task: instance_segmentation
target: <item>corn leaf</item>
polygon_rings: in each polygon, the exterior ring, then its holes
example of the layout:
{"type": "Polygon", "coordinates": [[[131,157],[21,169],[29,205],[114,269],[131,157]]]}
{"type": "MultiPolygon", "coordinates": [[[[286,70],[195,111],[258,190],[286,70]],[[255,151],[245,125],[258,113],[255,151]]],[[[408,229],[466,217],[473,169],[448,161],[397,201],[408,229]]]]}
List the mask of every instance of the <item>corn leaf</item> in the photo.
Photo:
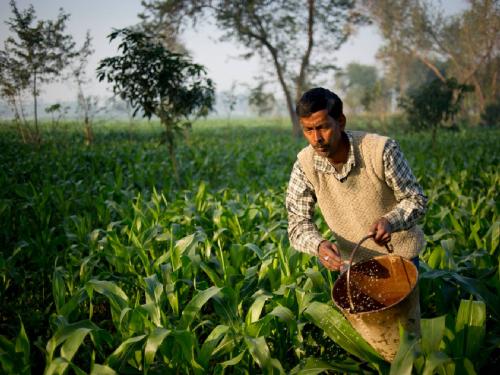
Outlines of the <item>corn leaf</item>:
{"type": "Polygon", "coordinates": [[[182,263],[181,258],[184,253],[197,243],[196,238],[196,233],[193,233],[177,241],[172,252],[171,256],[171,260],[173,271],[175,271],[182,267],[182,263]]]}
{"type": "Polygon", "coordinates": [[[105,365],[98,364],[94,364],[94,365],[91,371],[90,375],[118,375],[118,373],[110,367],[105,365]]]}
{"type": "Polygon", "coordinates": [[[25,330],[24,325],[22,321],[20,321],[20,330],[15,342],[15,352],[18,353],[22,353],[23,363],[29,367],[30,361],[30,345],[28,337],[25,330]]]}
{"type": "Polygon", "coordinates": [[[47,362],[50,363],[51,362],[56,348],[67,340],[73,337],[73,342],[71,345],[67,346],[65,350],[69,355],[71,353],[71,349],[78,341],[78,339],[83,332],[90,332],[94,330],[99,330],[99,327],[90,321],[86,320],[70,324],[66,324],[62,326],[58,329],[54,335],[48,342],[46,346],[47,358],[47,362]]]}
{"type": "Polygon", "coordinates": [[[277,317],[281,320],[287,323],[293,321],[295,317],[291,310],[286,307],[282,306],[277,306],[268,314],[277,317]]]}
{"type": "Polygon", "coordinates": [[[402,329],[400,324],[400,344],[399,349],[394,360],[391,365],[390,371],[390,375],[411,375],[415,359],[419,356],[419,342],[418,338],[402,329]]]}
{"type": "Polygon", "coordinates": [[[128,339],[121,343],[117,349],[106,359],[106,364],[120,372],[121,367],[125,365],[129,360],[133,358],[134,353],[142,344],[147,335],[139,335],[128,339]]]}
{"type": "Polygon", "coordinates": [[[473,360],[480,350],[484,339],[486,327],[486,306],[482,301],[462,300],[460,304],[456,319],[455,328],[455,339],[453,343],[453,351],[455,356],[460,357],[465,357],[473,360]]]}
{"type": "MultiPolygon", "coordinates": [[[[186,362],[190,364],[195,373],[203,373],[204,369],[196,360],[195,356],[195,352],[197,352],[197,341],[195,336],[193,332],[185,330],[176,330],[171,333],[175,338],[175,344],[179,347],[184,358],[186,362]]],[[[173,350],[175,354],[178,350],[173,350]]],[[[181,363],[185,361],[179,361],[181,363]]]]}
{"type": "Polygon", "coordinates": [[[161,296],[163,293],[163,285],[158,281],[158,277],[155,273],[154,275],[144,278],[146,289],[145,287],[146,295],[146,303],[154,303],[158,304],[160,302],[161,296]]]}
{"type": "Polygon", "coordinates": [[[121,288],[114,283],[109,281],[103,280],[98,280],[94,279],[87,282],[87,286],[91,288],[97,292],[102,294],[106,296],[109,300],[112,306],[116,308],[120,311],[128,306],[128,298],[121,288]]]}
{"type": "Polygon", "coordinates": [[[260,294],[262,295],[258,295],[249,309],[246,316],[246,324],[250,324],[259,320],[263,308],[265,303],[270,297],[271,296],[264,294],[260,294]]]}
{"type": "Polygon", "coordinates": [[[159,347],[167,336],[169,335],[171,331],[165,328],[157,327],[150,333],[147,339],[144,351],[144,367],[147,372],[149,366],[153,363],[155,355],[159,347]]]}
{"type": "Polygon", "coordinates": [[[83,288],[78,291],[61,307],[59,311],[60,315],[67,316],[73,312],[80,304],[88,298],[88,296],[84,288],[83,288]]]}
{"type": "Polygon", "coordinates": [[[343,317],[341,313],[334,309],[330,306],[319,302],[313,302],[304,310],[304,315],[317,326],[321,329],[333,340],[346,351],[362,359],[375,364],[384,364],[384,360],[354,329],[347,320],[343,317]]]}
{"type": "Polygon", "coordinates": [[[218,325],[212,330],[205,340],[201,348],[199,356],[198,355],[198,360],[201,366],[207,368],[210,358],[217,346],[229,329],[229,327],[225,325],[218,325]]]}
{"type": "Polygon", "coordinates": [[[262,260],[264,257],[264,255],[262,251],[256,244],[252,243],[246,243],[244,246],[249,249],[256,254],[259,259],[262,260]]]}
{"type": "Polygon", "coordinates": [[[439,347],[444,335],[445,329],[445,324],[446,316],[443,316],[430,319],[421,319],[421,345],[423,353],[431,353],[439,350],[439,347]]]}
{"type": "Polygon", "coordinates": [[[322,360],[312,357],[308,357],[304,363],[298,365],[290,371],[290,375],[313,375],[325,373],[336,373],[336,372],[349,374],[362,373],[360,368],[360,364],[355,362],[351,359],[339,360],[333,360],[330,362],[326,362],[322,360]]]}
{"type": "Polygon", "coordinates": [[[84,339],[93,329],[88,328],[78,328],[72,332],[61,347],[61,357],[65,358],[67,361],[71,361],[76,352],[82,343],[84,339]]]}
{"type": "Polygon", "coordinates": [[[246,337],[245,342],[251,355],[259,366],[268,373],[274,373],[285,374],[281,364],[278,360],[272,358],[270,354],[269,348],[263,336],[256,338],[246,337]]]}
{"type": "Polygon", "coordinates": [[[60,314],[60,310],[65,304],[65,292],[64,271],[61,266],[57,266],[54,270],[52,277],[52,293],[54,300],[57,313],[60,314]]]}
{"type": "Polygon", "coordinates": [[[184,329],[188,328],[199,312],[202,307],[207,301],[218,293],[222,289],[214,286],[200,292],[195,296],[191,300],[184,309],[182,313],[181,320],[179,324],[179,329],[184,329]]]}
{"type": "Polygon", "coordinates": [[[52,374],[60,375],[64,374],[69,364],[67,360],[66,359],[62,357],[58,357],[49,363],[44,373],[46,375],[54,375],[52,374]]]}
{"type": "Polygon", "coordinates": [[[430,355],[426,357],[425,361],[425,365],[423,370],[422,375],[431,375],[435,374],[437,369],[442,366],[452,361],[452,359],[448,357],[445,353],[438,351],[430,353],[430,355]]]}
{"type": "Polygon", "coordinates": [[[199,265],[200,267],[205,273],[213,284],[218,287],[223,287],[224,283],[219,276],[216,271],[212,269],[209,265],[202,261],[199,265]]]}
{"type": "Polygon", "coordinates": [[[234,366],[238,364],[243,358],[243,357],[246,352],[246,350],[245,350],[241,352],[241,353],[234,357],[229,360],[223,362],[217,365],[220,367],[223,369],[224,369],[230,366],[234,366]]]}

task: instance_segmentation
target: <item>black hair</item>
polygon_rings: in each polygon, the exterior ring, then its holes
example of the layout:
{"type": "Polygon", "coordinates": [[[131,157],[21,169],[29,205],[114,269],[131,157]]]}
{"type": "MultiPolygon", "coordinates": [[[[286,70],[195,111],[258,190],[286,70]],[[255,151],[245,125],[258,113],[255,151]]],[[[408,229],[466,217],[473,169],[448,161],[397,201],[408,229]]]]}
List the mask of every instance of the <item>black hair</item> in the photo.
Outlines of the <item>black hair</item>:
{"type": "Polygon", "coordinates": [[[296,113],[298,117],[309,117],[312,113],[326,109],[328,110],[328,113],[332,118],[337,120],[343,113],[343,104],[341,99],[336,94],[329,90],[321,87],[317,87],[309,90],[304,93],[296,105],[296,113]]]}

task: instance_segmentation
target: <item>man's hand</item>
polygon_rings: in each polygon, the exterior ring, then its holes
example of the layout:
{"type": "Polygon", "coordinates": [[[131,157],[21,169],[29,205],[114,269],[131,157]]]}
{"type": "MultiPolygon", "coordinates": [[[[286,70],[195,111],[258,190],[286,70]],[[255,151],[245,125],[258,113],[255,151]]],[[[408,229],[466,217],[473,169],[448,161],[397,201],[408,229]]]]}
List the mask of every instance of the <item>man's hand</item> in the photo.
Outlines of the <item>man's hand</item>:
{"type": "Polygon", "coordinates": [[[318,249],[319,259],[323,265],[323,266],[332,271],[336,271],[340,270],[341,260],[340,253],[335,245],[329,241],[325,240],[320,243],[318,249]]]}
{"type": "Polygon", "coordinates": [[[389,243],[391,239],[392,228],[389,222],[386,218],[382,217],[376,221],[370,228],[369,235],[374,235],[373,239],[378,245],[383,246],[389,243]]]}

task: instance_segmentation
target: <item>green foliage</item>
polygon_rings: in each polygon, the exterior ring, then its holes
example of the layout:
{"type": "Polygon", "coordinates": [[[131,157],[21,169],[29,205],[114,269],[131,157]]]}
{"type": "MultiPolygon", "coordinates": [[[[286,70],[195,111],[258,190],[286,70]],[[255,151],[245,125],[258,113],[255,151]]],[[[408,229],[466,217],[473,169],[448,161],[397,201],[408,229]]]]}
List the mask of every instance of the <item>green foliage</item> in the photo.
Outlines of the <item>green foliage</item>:
{"type": "Polygon", "coordinates": [[[123,39],[118,47],[122,54],[118,56],[103,59],[99,64],[97,71],[97,75],[100,81],[105,80],[113,84],[113,91],[123,99],[128,101],[134,110],[134,116],[141,110],[145,117],[150,118],[154,115],[158,116],[162,123],[170,129],[178,126],[181,119],[193,115],[206,115],[211,108],[214,98],[214,90],[212,81],[204,77],[205,71],[204,67],[198,64],[194,64],[185,56],[171,52],[152,38],[141,32],[136,32],[126,28],[114,31],[109,35],[110,43],[117,38],[123,39]]]}
{"type": "MultiPolygon", "coordinates": [[[[127,123],[110,128],[96,128],[96,141],[91,150],[75,140],[80,134],[48,134],[39,151],[13,141],[8,129],[2,126],[0,164],[0,242],[5,244],[0,253],[0,371],[4,373],[28,373],[30,368],[44,368],[47,373],[218,373],[319,373],[327,371],[345,373],[388,373],[390,367],[364,343],[330,302],[330,290],[337,274],[326,272],[314,258],[289,248],[284,195],[291,165],[304,143],[290,139],[287,125],[270,124],[262,119],[229,125],[207,120],[196,123],[190,137],[178,147],[179,156],[190,162],[183,164],[181,187],[173,182],[172,171],[156,141],[161,126],[144,124],[130,135],[127,123]],[[20,328],[18,313],[26,329],[20,328]]],[[[429,199],[429,210],[423,224],[428,246],[421,256],[420,282],[423,338],[414,344],[410,336],[403,339],[406,358],[412,358],[412,368],[430,373],[444,366],[449,374],[463,371],[493,372],[498,364],[500,276],[498,267],[500,230],[496,188],[500,181],[497,148],[499,133],[495,129],[451,134],[440,139],[437,158],[428,158],[432,139],[426,134],[397,137],[429,199]]]]}
{"type": "Polygon", "coordinates": [[[478,114],[483,111],[486,104],[494,101],[497,94],[497,77],[499,53],[496,42],[500,37],[500,8],[497,1],[485,0],[476,0],[468,2],[460,11],[449,14],[439,2],[414,0],[381,0],[374,2],[365,2],[369,9],[373,20],[378,26],[385,42],[378,54],[386,65],[387,77],[401,94],[414,84],[416,78],[420,75],[416,66],[425,67],[428,73],[444,82],[447,77],[455,77],[460,82],[474,83],[474,92],[466,103],[468,112],[478,114]]]}
{"type": "Polygon", "coordinates": [[[264,92],[265,84],[261,83],[250,90],[250,93],[248,99],[248,103],[253,110],[260,116],[268,115],[272,112],[276,105],[276,100],[273,94],[268,92],[264,92]]]}
{"type": "Polygon", "coordinates": [[[485,353],[478,358],[479,351],[483,348],[486,325],[486,305],[481,301],[461,300],[456,317],[448,316],[443,316],[430,319],[423,319],[421,323],[421,338],[416,337],[403,331],[401,333],[401,346],[391,367],[391,374],[411,374],[414,368],[418,374],[474,374],[484,363],[485,353]]]}
{"type": "Polygon", "coordinates": [[[178,179],[174,150],[176,133],[191,125],[189,117],[205,116],[212,108],[214,101],[214,87],[212,81],[205,77],[205,68],[201,65],[192,63],[186,56],[171,52],[152,37],[142,32],[125,28],[113,31],[109,36],[110,42],[121,37],[121,42],[118,47],[122,55],[103,59],[98,65],[97,74],[99,81],[105,80],[113,84],[113,92],[129,103],[133,110],[133,116],[140,112],[147,118],[157,116],[165,127],[163,141],[167,143],[176,178],[178,179]]]}
{"type": "Polygon", "coordinates": [[[472,87],[464,84],[459,84],[454,77],[443,82],[439,79],[435,79],[430,82],[419,87],[400,100],[400,105],[407,113],[409,124],[418,130],[425,129],[435,129],[443,125],[443,121],[452,119],[459,109],[460,103],[464,93],[472,91],[472,87]]]}
{"type": "Polygon", "coordinates": [[[349,113],[363,111],[368,112],[373,110],[375,112],[383,112],[387,111],[390,104],[390,94],[386,82],[382,79],[378,77],[377,71],[375,66],[366,65],[355,63],[351,63],[346,66],[345,70],[335,73],[336,85],[340,90],[345,93],[343,100],[349,109],[349,113]]]}
{"type": "Polygon", "coordinates": [[[5,373],[12,374],[31,374],[30,349],[30,343],[23,324],[21,320],[19,334],[15,340],[10,341],[4,335],[0,335],[0,367],[5,373]]]}
{"type": "Polygon", "coordinates": [[[496,127],[500,126],[500,97],[498,97],[496,101],[487,105],[481,115],[480,125],[486,127],[496,127]]]}
{"type": "MultiPolygon", "coordinates": [[[[257,55],[272,68],[270,75],[273,82],[277,82],[282,91],[295,135],[301,135],[301,128],[295,112],[295,103],[306,90],[314,84],[312,77],[332,71],[331,53],[339,48],[353,32],[355,25],[365,22],[366,18],[357,11],[353,0],[317,1],[282,0],[268,1],[259,0],[242,2],[227,0],[214,2],[210,0],[184,1],[180,2],[164,0],[150,0],[142,3],[145,9],[142,17],[147,29],[172,31],[174,35],[190,20],[193,24],[211,19],[223,33],[221,40],[232,39],[246,48],[245,58],[257,55]]],[[[167,42],[171,39],[169,34],[167,42]]]]}
{"type": "Polygon", "coordinates": [[[340,312],[327,305],[316,302],[312,302],[305,311],[305,315],[308,317],[319,327],[333,340],[343,347],[346,351],[370,363],[377,368],[385,365],[383,358],[365,341],[343,316],[340,312]]]}
{"type": "Polygon", "coordinates": [[[38,129],[37,106],[37,100],[40,90],[40,83],[50,82],[61,74],[75,55],[73,37],[65,32],[69,15],[61,10],[55,21],[47,20],[36,21],[35,9],[32,5],[24,11],[18,9],[15,1],[11,0],[10,5],[13,15],[7,23],[12,34],[5,40],[5,49],[0,52],[0,85],[2,96],[6,97],[16,116],[17,120],[23,120],[21,96],[27,89],[32,96],[34,101],[35,133],[30,135],[35,142],[40,142],[40,133],[38,129]]]}

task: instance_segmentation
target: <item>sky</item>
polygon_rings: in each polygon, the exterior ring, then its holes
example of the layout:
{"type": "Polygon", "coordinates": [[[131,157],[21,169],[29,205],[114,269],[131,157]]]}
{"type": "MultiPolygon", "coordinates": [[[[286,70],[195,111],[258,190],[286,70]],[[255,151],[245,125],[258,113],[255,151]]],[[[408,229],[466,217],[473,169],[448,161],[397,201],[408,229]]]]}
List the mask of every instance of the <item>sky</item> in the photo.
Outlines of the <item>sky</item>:
{"type": "MultiPolygon", "coordinates": [[[[82,44],[87,30],[90,31],[95,52],[89,62],[89,75],[94,78],[86,87],[87,95],[106,97],[111,95],[110,87],[105,83],[97,82],[94,72],[99,60],[116,54],[117,43],[110,44],[107,37],[113,28],[120,28],[136,24],[139,20],[137,15],[142,9],[140,0],[16,0],[19,9],[26,9],[31,3],[34,7],[38,19],[55,19],[60,8],[71,15],[68,24],[68,32],[73,35],[78,47],[82,44]]],[[[261,68],[257,57],[245,61],[238,57],[245,52],[244,48],[229,42],[220,42],[217,37],[221,33],[212,26],[203,26],[194,30],[187,30],[182,39],[193,57],[194,62],[204,65],[207,69],[209,77],[213,79],[218,91],[229,90],[234,82],[240,87],[246,84],[252,85],[261,68]]],[[[373,65],[377,63],[375,55],[382,43],[382,39],[375,26],[364,26],[337,51],[332,56],[333,61],[337,66],[344,67],[351,62],[373,65]]],[[[46,102],[71,101],[76,99],[76,88],[70,79],[65,82],[43,86],[42,101],[46,102]]],[[[11,15],[9,0],[0,0],[0,48],[3,49],[4,40],[9,34],[8,27],[5,23],[11,15]]],[[[465,0],[442,1],[443,8],[448,12],[452,13],[464,8],[465,0]]]]}

